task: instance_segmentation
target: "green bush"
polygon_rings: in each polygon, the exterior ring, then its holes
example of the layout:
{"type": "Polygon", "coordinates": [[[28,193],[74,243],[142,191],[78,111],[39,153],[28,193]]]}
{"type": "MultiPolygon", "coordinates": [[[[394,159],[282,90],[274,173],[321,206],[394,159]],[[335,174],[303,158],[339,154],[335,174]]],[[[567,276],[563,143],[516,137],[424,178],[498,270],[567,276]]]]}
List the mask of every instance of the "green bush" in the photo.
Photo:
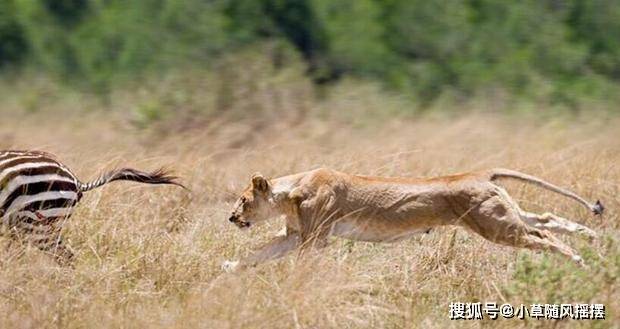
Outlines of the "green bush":
{"type": "MultiPolygon", "coordinates": [[[[446,92],[471,98],[482,90],[504,90],[513,98],[558,104],[563,107],[576,109],[591,101],[615,101],[620,71],[620,2],[609,0],[526,0],[522,1],[478,0],[435,1],[417,0],[152,0],[131,1],[110,0],[7,0],[0,3],[0,68],[32,67],[61,77],[64,81],[103,92],[120,81],[144,78],[146,73],[161,72],[181,66],[192,67],[208,66],[223,55],[266,41],[290,44],[300,53],[308,68],[307,74],[316,82],[328,82],[344,75],[378,80],[425,103],[432,102],[446,92]]],[[[279,58],[275,51],[272,61],[278,66],[279,58]]]]}
{"type": "Polygon", "coordinates": [[[9,0],[0,2],[0,67],[10,64],[18,63],[23,55],[27,52],[27,46],[24,32],[19,24],[17,20],[13,1],[9,0]]]}

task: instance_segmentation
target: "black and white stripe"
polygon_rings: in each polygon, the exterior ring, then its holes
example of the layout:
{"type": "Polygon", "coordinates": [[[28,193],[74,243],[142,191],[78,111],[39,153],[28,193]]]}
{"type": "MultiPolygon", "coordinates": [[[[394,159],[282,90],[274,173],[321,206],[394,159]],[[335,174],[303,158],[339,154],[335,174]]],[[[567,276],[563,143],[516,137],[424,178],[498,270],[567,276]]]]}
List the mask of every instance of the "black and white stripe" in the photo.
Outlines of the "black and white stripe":
{"type": "Polygon", "coordinates": [[[82,184],[73,173],[50,154],[38,151],[0,151],[0,215],[4,232],[8,232],[12,237],[21,239],[33,244],[43,250],[52,252],[63,261],[68,261],[72,256],[71,251],[63,245],[60,233],[64,221],[70,217],[74,207],[82,197],[82,193],[116,180],[126,180],[150,184],[171,184],[183,187],[180,183],[176,182],[176,177],[170,176],[162,169],[149,173],[128,168],[113,170],[102,175],[91,183],[82,184]]]}

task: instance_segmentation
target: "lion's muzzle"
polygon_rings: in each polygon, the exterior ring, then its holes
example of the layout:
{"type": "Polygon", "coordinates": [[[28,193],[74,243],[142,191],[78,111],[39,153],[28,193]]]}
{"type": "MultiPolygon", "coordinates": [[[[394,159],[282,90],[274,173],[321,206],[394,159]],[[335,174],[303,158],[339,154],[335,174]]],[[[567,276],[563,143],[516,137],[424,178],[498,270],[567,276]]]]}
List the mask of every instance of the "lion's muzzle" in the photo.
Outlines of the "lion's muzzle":
{"type": "Polygon", "coordinates": [[[238,216],[234,215],[231,215],[228,220],[240,228],[246,228],[250,227],[251,223],[241,220],[238,216]]]}

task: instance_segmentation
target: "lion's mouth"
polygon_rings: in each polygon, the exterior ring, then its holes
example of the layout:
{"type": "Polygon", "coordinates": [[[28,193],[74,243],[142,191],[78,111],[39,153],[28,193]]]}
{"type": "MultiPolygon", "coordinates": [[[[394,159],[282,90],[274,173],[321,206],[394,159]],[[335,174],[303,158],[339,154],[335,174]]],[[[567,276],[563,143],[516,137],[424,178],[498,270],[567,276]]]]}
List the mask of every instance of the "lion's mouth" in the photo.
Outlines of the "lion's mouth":
{"type": "Polygon", "coordinates": [[[244,221],[240,220],[236,220],[238,221],[235,221],[235,225],[242,229],[248,228],[252,225],[250,224],[252,223],[244,221]]]}
{"type": "Polygon", "coordinates": [[[232,215],[229,219],[230,222],[233,223],[240,228],[247,228],[251,226],[251,223],[243,220],[239,218],[239,216],[232,215]]]}
{"type": "Polygon", "coordinates": [[[253,225],[249,222],[237,222],[237,226],[239,226],[239,228],[247,228],[251,226],[249,225],[253,225]]]}

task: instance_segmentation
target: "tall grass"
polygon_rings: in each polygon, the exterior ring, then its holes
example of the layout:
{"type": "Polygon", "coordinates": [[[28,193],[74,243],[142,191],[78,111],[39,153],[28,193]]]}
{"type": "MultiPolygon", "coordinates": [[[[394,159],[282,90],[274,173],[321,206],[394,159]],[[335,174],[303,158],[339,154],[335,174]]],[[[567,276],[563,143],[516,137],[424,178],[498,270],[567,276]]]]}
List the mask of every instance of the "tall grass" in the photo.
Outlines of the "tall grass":
{"type": "Polygon", "coordinates": [[[77,254],[74,268],[57,266],[46,254],[0,240],[0,328],[38,328],[43,327],[88,328],[352,328],[373,327],[406,328],[484,327],[495,325],[510,328],[526,326],[611,328],[620,324],[620,266],[619,229],[620,133],[617,119],[555,119],[508,117],[476,113],[455,118],[447,115],[352,123],[338,116],[313,114],[355,106],[357,111],[370,111],[379,104],[357,98],[338,97],[321,104],[306,99],[309,114],[301,120],[278,119],[278,113],[219,121],[217,115],[196,124],[180,124],[172,117],[156,125],[137,130],[132,117],[118,112],[66,112],[61,116],[44,111],[3,117],[0,123],[0,148],[43,149],[55,153],[85,181],[103,170],[121,164],[147,169],[165,165],[175,168],[193,193],[174,188],[116,183],[86,194],[66,228],[65,235],[77,254]],[[570,235],[561,238],[580,251],[589,267],[581,269],[560,256],[498,246],[460,228],[447,227],[397,244],[373,244],[338,240],[319,254],[299,258],[292,256],[234,274],[221,273],[220,262],[241,257],[276,233],[282,224],[278,219],[244,233],[226,220],[236,194],[247,184],[252,173],[258,171],[270,177],[316,168],[323,166],[354,173],[423,177],[499,166],[522,170],[571,189],[591,200],[600,198],[609,209],[602,218],[594,217],[574,202],[532,186],[508,183],[508,189],[523,208],[537,212],[550,211],[585,224],[602,235],[593,243],[570,235]],[[511,303],[603,303],[608,307],[606,321],[581,321],[505,320],[457,323],[448,319],[448,304],[456,301],[511,303]]]}

